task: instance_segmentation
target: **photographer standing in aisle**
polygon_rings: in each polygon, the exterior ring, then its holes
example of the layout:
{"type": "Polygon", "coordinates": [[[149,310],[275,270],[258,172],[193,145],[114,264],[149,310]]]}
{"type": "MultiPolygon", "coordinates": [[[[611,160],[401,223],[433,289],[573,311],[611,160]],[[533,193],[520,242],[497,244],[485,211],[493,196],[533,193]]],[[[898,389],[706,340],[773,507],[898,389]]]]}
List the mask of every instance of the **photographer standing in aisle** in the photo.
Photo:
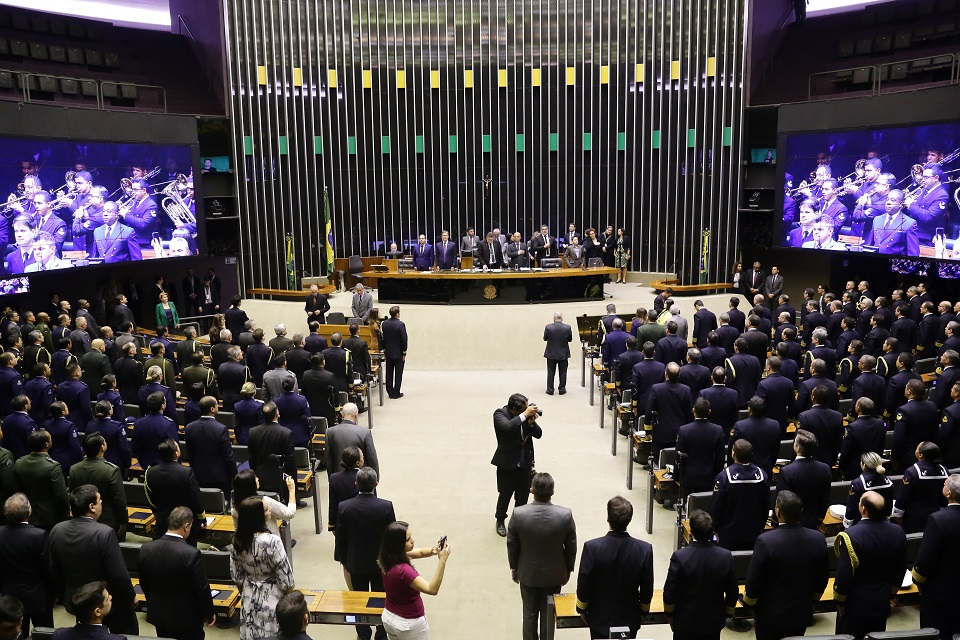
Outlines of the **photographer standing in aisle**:
{"type": "Polygon", "coordinates": [[[494,426],[497,442],[497,449],[490,463],[497,467],[497,488],[499,493],[496,510],[496,532],[502,537],[506,537],[505,521],[507,516],[507,508],[511,495],[513,495],[515,508],[528,502],[535,460],[533,438],[541,438],[542,430],[535,420],[543,413],[537,409],[537,405],[529,403],[527,397],[518,393],[511,395],[506,406],[498,409],[493,414],[494,426]]]}

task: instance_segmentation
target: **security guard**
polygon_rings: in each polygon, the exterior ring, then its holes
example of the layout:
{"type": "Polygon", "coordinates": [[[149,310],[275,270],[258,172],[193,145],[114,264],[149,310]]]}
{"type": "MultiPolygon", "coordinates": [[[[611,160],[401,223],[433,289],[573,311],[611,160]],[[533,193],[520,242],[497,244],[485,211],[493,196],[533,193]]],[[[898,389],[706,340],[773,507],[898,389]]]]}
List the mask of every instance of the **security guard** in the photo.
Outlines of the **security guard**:
{"type": "Polygon", "coordinates": [[[893,506],[892,517],[900,520],[905,532],[910,533],[922,532],[930,515],[946,505],[946,500],[942,492],[943,482],[949,477],[946,468],[940,464],[940,448],[932,442],[920,442],[915,451],[916,463],[903,471],[902,486],[893,506]]]}
{"type": "Polygon", "coordinates": [[[717,530],[720,546],[730,550],[748,550],[753,548],[756,539],[763,530],[767,520],[770,504],[770,494],[767,475],[753,463],[753,447],[748,441],[741,439],[734,442],[732,449],[734,462],[718,475],[715,482],[714,495],[710,511],[717,530]]]}
{"type": "Polygon", "coordinates": [[[838,557],[833,596],[837,607],[836,634],[847,634],[860,638],[871,632],[885,630],[890,608],[890,598],[898,593],[906,568],[906,536],[902,528],[886,520],[883,497],[869,490],[860,499],[859,507],[862,520],[837,536],[834,548],[838,557]]]}
{"type": "Polygon", "coordinates": [[[148,396],[145,405],[149,413],[136,421],[134,427],[132,435],[132,453],[137,459],[142,469],[146,470],[149,466],[160,463],[158,448],[161,443],[168,439],[178,440],[178,427],[175,421],[162,413],[166,404],[163,392],[154,392],[148,396]]]}
{"type": "Polygon", "coordinates": [[[49,531],[54,525],[69,518],[69,502],[61,465],[51,458],[48,453],[52,445],[52,440],[48,432],[39,428],[28,436],[27,441],[31,453],[17,460],[14,464],[15,483],[17,490],[26,494],[32,506],[32,513],[30,517],[30,524],[49,531]]]}
{"type": "Polygon", "coordinates": [[[671,558],[662,596],[667,619],[676,637],[681,638],[719,639],[726,617],[733,614],[738,595],[738,589],[731,553],[712,542],[714,532],[713,521],[708,513],[698,510],[691,513],[690,524],[694,542],[674,553],[671,558]]]}
{"type": "Polygon", "coordinates": [[[909,380],[904,392],[908,401],[897,410],[893,430],[892,459],[896,464],[896,470],[904,473],[915,461],[914,454],[919,444],[924,441],[936,441],[938,434],[939,418],[936,406],[932,401],[924,400],[926,391],[922,380],[909,380]]]}
{"type": "Polygon", "coordinates": [[[106,460],[104,456],[107,450],[107,442],[101,434],[89,433],[83,443],[85,458],[70,468],[69,480],[71,491],[86,483],[96,486],[102,501],[102,513],[97,521],[114,529],[121,540],[125,538],[125,532],[128,519],[126,501],[121,472],[118,466],[106,460]]]}
{"type": "Polygon", "coordinates": [[[912,572],[913,578],[921,591],[920,622],[921,628],[939,628],[941,640],[949,640],[960,633],[960,609],[956,605],[956,577],[960,571],[960,547],[955,543],[960,536],[960,475],[953,474],[944,483],[943,491],[948,501],[947,506],[929,517],[912,572]]]}

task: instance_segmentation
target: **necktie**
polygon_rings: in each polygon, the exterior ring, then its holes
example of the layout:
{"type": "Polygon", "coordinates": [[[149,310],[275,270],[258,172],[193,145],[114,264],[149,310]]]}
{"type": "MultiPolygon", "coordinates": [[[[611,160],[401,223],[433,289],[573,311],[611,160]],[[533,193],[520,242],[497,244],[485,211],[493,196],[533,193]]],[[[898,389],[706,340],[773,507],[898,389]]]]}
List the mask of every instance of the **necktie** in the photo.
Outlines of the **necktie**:
{"type": "Polygon", "coordinates": [[[489,243],[490,261],[490,265],[494,264],[495,258],[494,250],[493,247],[492,242],[490,245],[489,243]]]}

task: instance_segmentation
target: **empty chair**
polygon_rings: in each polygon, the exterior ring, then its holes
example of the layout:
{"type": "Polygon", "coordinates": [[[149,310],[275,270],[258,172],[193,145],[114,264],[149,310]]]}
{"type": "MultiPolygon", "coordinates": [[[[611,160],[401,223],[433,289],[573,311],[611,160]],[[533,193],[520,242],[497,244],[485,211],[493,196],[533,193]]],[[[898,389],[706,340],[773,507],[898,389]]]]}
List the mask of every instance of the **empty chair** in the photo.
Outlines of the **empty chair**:
{"type": "Polygon", "coordinates": [[[890,51],[892,47],[892,37],[888,34],[877,36],[874,41],[873,50],[876,53],[885,53],[890,51]]]}
{"type": "Polygon", "coordinates": [[[69,34],[71,38],[78,38],[80,39],[85,38],[86,34],[85,32],[84,25],[76,22],[68,22],[68,28],[69,34]]]}
{"type": "Polygon", "coordinates": [[[79,80],[63,78],[60,81],[60,92],[66,95],[79,95],[79,80]]]}
{"type": "Polygon", "coordinates": [[[119,86],[114,83],[103,82],[100,86],[101,88],[101,93],[104,98],[115,98],[119,97],[119,86]]]}
{"type": "Polygon", "coordinates": [[[922,375],[934,372],[936,370],[937,362],[937,358],[925,358],[923,359],[916,360],[914,368],[915,373],[922,375]]]}
{"type": "Polygon", "coordinates": [[[234,458],[239,465],[249,460],[249,448],[245,445],[232,445],[232,449],[234,454],[234,458]]]}
{"type": "Polygon", "coordinates": [[[893,48],[897,50],[909,48],[911,44],[911,32],[902,32],[896,34],[893,41],[893,48]]]}
{"type": "Polygon", "coordinates": [[[29,56],[29,50],[26,41],[19,39],[10,39],[10,53],[11,55],[25,58],[29,56]]]}
{"type": "Polygon", "coordinates": [[[59,83],[56,78],[48,76],[40,76],[38,80],[40,91],[48,93],[56,93],[58,89],[59,83]]]}
{"type": "Polygon", "coordinates": [[[119,54],[115,52],[104,52],[104,66],[114,69],[118,69],[121,67],[119,54]]]}
{"type": "Polygon", "coordinates": [[[12,24],[13,28],[20,30],[30,30],[30,20],[28,15],[20,13],[17,13],[12,16],[12,24]]]}
{"type": "Polygon", "coordinates": [[[227,512],[224,493],[220,488],[201,487],[201,502],[205,513],[212,513],[221,514],[227,512]]]}
{"type": "Polygon", "coordinates": [[[364,266],[361,257],[357,255],[350,255],[348,263],[348,270],[352,276],[362,283],[363,279],[361,273],[364,269],[364,266]]]}
{"type": "Polygon", "coordinates": [[[602,258],[589,258],[587,266],[590,268],[601,267],[603,266],[603,262],[602,258]]]}
{"type": "Polygon", "coordinates": [[[83,49],[76,47],[67,47],[66,54],[67,52],[67,62],[71,64],[84,64],[84,60],[83,49]]]}
{"type": "Polygon", "coordinates": [[[2,71],[0,74],[0,88],[6,89],[10,89],[14,88],[14,84],[13,75],[11,72],[2,71]]]}
{"type": "Polygon", "coordinates": [[[124,99],[128,99],[135,100],[138,96],[138,91],[136,85],[131,85],[125,84],[120,86],[121,92],[121,97],[124,99]]]}
{"type": "Polygon", "coordinates": [[[0,55],[9,55],[10,53],[9,45],[9,41],[4,37],[0,37],[0,55]]]}
{"type": "Polygon", "coordinates": [[[66,36],[68,33],[67,24],[65,20],[55,19],[50,21],[50,32],[55,35],[62,36],[66,36]]]}
{"type": "Polygon", "coordinates": [[[874,69],[871,67],[865,67],[854,70],[852,81],[853,84],[870,84],[873,80],[873,73],[874,69]]]}
{"type": "Polygon", "coordinates": [[[901,63],[899,64],[892,65],[890,72],[890,80],[903,80],[907,78],[908,74],[908,68],[907,64],[901,63]]]}
{"type": "Polygon", "coordinates": [[[49,48],[49,57],[51,61],[63,63],[67,62],[66,50],[64,46],[51,45],[49,48]]]}
{"type": "Polygon", "coordinates": [[[230,572],[230,553],[226,551],[203,550],[201,553],[201,562],[208,579],[212,583],[233,583],[230,572]]]}
{"type": "Polygon", "coordinates": [[[103,55],[101,51],[94,49],[85,49],[84,52],[85,61],[88,66],[95,66],[99,67],[103,66],[103,55]]]}
{"type": "Polygon", "coordinates": [[[80,89],[83,96],[90,97],[98,97],[98,89],[96,81],[92,80],[84,80],[80,82],[80,89]]]}
{"type": "Polygon", "coordinates": [[[845,41],[838,44],[837,56],[840,58],[845,58],[854,56],[855,47],[855,43],[852,41],[845,41]]]}
{"type": "Polygon", "coordinates": [[[141,545],[139,543],[125,542],[120,542],[121,553],[127,570],[131,577],[137,577],[138,573],[138,560],[141,545]]]}
{"type": "Polygon", "coordinates": [[[327,315],[327,324],[346,324],[346,320],[345,315],[341,312],[329,312],[327,315]]]}
{"type": "Polygon", "coordinates": [[[753,550],[741,550],[731,552],[733,559],[734,573],[739,584],[740,583],[745,583],[750,562],[752,558],[753,550]]]}
{"type": "Polygon", "coordinates": [[[47,17],[42,15],[40,16],[32,16],[30,19],[30,26],[31,30],[40,33],[45,33],[49,32],[49,21],[47,17]]]}
{"type": "Polygon", "coordinates": [[[860,56],[870,55],[872,50],[872,39],[868,38],[863,38],[856,41],[855,46],[855,55],[860,56]]]}
{"type": "Polygon", "coordinates": [[[141,483],[126,481],[123,483],[126,501],[129,506],[151,508],[146,495],[145,485],[141,483]]]}
{"type": "Polygon", "coordinates": [[[43,60],[47,60],[49,57],[46,43],[38,42],[31,42],[29,46],[30,48],[30,57],[34,59],[43,60]]]}

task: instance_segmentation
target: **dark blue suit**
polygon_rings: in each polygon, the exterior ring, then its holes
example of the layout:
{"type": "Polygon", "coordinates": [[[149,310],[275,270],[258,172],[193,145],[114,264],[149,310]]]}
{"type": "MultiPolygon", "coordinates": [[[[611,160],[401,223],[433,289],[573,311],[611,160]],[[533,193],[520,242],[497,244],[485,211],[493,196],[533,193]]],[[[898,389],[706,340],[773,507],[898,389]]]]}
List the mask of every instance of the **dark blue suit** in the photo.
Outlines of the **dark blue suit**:
{"type": "Polygon", "coordinates": [[[646,409],[649,393],[651,388],[664,380],[665,365],[651,358],[645,358],[634,366],[631,378],[631,386],[633,390],[633,397],[637,407],[642,411],[646,409]]]}
{"type": "Polygon", "coordinates": [[[758,360],[752,355],[744,353],[737,353],[726,360],[727,385],[738,392],[739,407],[746,407],[747,403],[756,391],[761,378],[762,370],[758,360]]]}
{"type": "Polygon", "coordinates": [[[734,355],[734,344],[736,340],[740,335],[740,331],[735,327],[729,324],[719,326],[716,330],[720,339],[719,346],[723,347],[727,357],[734,355]]]}
{"type": "Polygon", "coordinates": [[[711,370],[700,364],[695,364],[689,363],[681,366],[678,380],[681,384],[685,384],[690,388],[692,397],[695,399],[699,397],[701,391],[711,385],[711,370]]]}
{"type": "Polygon", "coordinates": [[[724,433],[728,434],[738,419],[739,415],[739,402],[737,392],[723,385],[713,384],[701,391],[700,397],[707,399],[710,403],[710,420],[724,429],[724,433]]]}
{"type": "Polygon", "coordinates": [[[114,223],[112,233],[107,237],[106,226],[100,226],[93,233],[94,243],[90,257],[102,258],[106,264],[130,261],[142,260],[141,244],[148,245],[151,239],[150,231],[145,232],[145,242],[139,242],[140,238],[133,228],[119,223],[114,223]]]}
{"type": "Polygon", "coordinates": [[[23,392],[30,400],[31,404],[31,408],[30,413],[34,420],[42,421],[45,417],[50,404],[54,401],[54,388],[52,383],[44,376],[37,376],[32,378],[24,385],[23,392]]]}
{"type": "Polygon", "coordinates": [[[401,391],[402,379],[405,362],[404,358],[408,344],[408,339],[405,324],[398,318],[389,318],[381,323],[381,332],[382,336],[381,347],[383,349],[386,368],[385,386],[390,397],[398,397],[401,391]]]}
{"type": "Polygon", "coordinates": [[[858,400],[863,397],[873,400],[875,407],[875,414],[880,416],[884,413],[886,389],[886,382],[879,374],[869,371],[861,372],[851,385],[850,395],[852,402],[852,406],[855,407],[858,400]]]}
{"type": "Polygon", "coordinates": [[[336,521],[340,503],[355,497],[360,494],[356,485],[357,467],[340,471],[330,474],[328,481],[329,488],[328,513],[328,530],[333,532],[336,528],[336,521]]]}
{"type": "Polygon", "coordinates": [[[745,439],[753,446],[754,464],[760,468],[766,473],[768,478],[772,476],[772,471],[779,453],[782,434],[779,424],[771,418],[762,418],[748,417],[737,422],[733,427],[731,439],[731,446],[737,439],[745,439]]]}
{"type": "Polygon", "coordinates": [[[960,466],[960,400],[948,406],[942,414],[937,441],[940,448],[943,464],[949,468],[960,466]]]}
{"type": "Polygon", "coordinates": [[[788,410],[792,407],[794,400],[794,386],[792,382],[777,372],[761,380],[757,388],[757,395],[765,400],[766,416],[777,421],[781,429],[781,433],[785,435],[788,422],[788,410]]]}
{"type": "Polygon", "coordinates": [[[146,410],[146,401],[149,395],[155,392],[162,392],[166,400],[166,405],[163,414],[175,422],[177,421],[176,404],[171,388],[156,382],[152,382],[141,387],[138,392],[138,403],[142,409],[146,410]]]}
{"type": "Polygon", "coordinates": [[[601,344],[602,361],[605,368],[611,369],[615,360],[622,354],[626,352],[626,340],[630,337],[629,333],[622,330],[618,331],[614,330],[605,335],[601,344]]]}
{"type": "Polygon", "coordinates": [[[916,461],[915,451],[920,442],[925,441],[936,442],[940,420],[936,406],[931,401],[923,400],[911,400],[899,408],[894,417],[892,453],[892,459],[896,464],[896,470],[903,473],[916,461]]]}
{"type": "Polygon", "coordinates": [[[815,435],[818,443],[816,453],[813,457],[831,467],[836,464],[841,447],[844,434],[843,419],[839,412],[824,405],[815,405],[799,415],[799,428],[809,431],[815,435]]]}
{"type": "Polygon", "coordinates": [[[811,393],[817,386],[824,385],[828,390],[828,398],[827,405],[833,409],[839,409],[839,395],[836,383],[832,380],[823,376],[817,375],[801,382],[799,386],[794,411],[794,415],[798,416],[812,406],[811,393]]]}
{"type": "Polygon", "coordinates": [[[687,342],[675,334],[668,334],[659,340],[656,346],[656,360],[666,365],[672,361],[682,366],[686,359],[687,342]]]}
{"type": "Polygon", "coordinates": [[[701,308],[695,312],[692,340],[697,347],[702,349],[708,345],[708,338],[709,332],[717,329],[717,319],[714,313],[705,308],[701,308]]]}
{"type": "Polygon", "coordinates": [[[888,380],[886,390],[886,396],[884,416],[894,416],[899,408],[907,402],[904,392],[908,382],[915,379],[922,380],[920,375],[912,371],[904,370],[896,373],[888,380]]]}
{"type": "Polygon", "coordinates": [[[54,632],[51,640],[126,640],[126,636],[117,634],[111,633],[106,626],[81,624],[77,623],[74,627],[58,628],[54,632]]]}
{"type": "Polygon", "coordinates": [[[125,424],[110,418],[102,418],[91,421],[86,428],[86,434],[97,432],[106,439],[107,449],[104,458],[118,467],[123,478],[127,478],[131,460],[131,454],[125,424]]]}
{"type": "Polygon", "coordinates": [[[262,412],[263,402],[255,398],[239,400],[234,406],[234,416],[235,420],[234,431],[236,439],[238,444],[248,445],[248,434],[250,429],[258,425],[263,423],[264,418],[262,412]]]}
{"type": "Polygon", "coordinates": [[[197,481],[201,487],[221,488],[229,503],[229,498],[233,479],[237,473],[237,467],[226,426],[217,421],[213,416],[204,416],[186,426],[184,436],[191,462],[197,481]]]}
{"type": "Polygon", "coordinates": [[[427,243],[422,246],[418,243],[412,247],[411,252],[412,252],[414,268],[418,271],[426,271],[432,268],[435,262],[434,249],[433,245],[427,243]]]}
{"type": "Polygon", "coordinates": [[[807,528],[818,529],[829,507],[829,502],[832,473],[829,466],[811,458],[799,458],[781,468],[777,484],[777,492],[788,490],[794,492],[800,497],[803,503],[803,509],[800,524],[807,528]]]}
{"type": "Polygon", "coordinates": [[[673,630],[678,638],[719,638],[727,616],[733,614],[738,596],[737,580],[734,569],[733,558],[729,551],[711,542],[696,541],[672,554],[663,592],[664,611],[673,617],[673,630]]]}
{"type": "Polygon", "coordinates": [[[680,475],[680,485],[683,495],[711,490],[716,476],[723,469],[726,437],[722,427],[705,419],[697,419],[680,427],[676,443],[676,451],[681,454],[680,475]]]}
{"type": "Polygon", "coordinates": [[[305,397],[293,391],[288,391],[272,399],[279,410],[279,421],[281,425],[290,429],[295,447],[308,447],[312,436],[312,431],[309,419],[311,415],[309,403],[305,397]]]}
{"type": "Polygon", "coordinates": [[[960,568],[960,547],[955,543],[960,536],[960,507],[953,505],[944,508],[929,516],[912,573],[915,582],[921,585],[920,626],[940,629],[941,640],[948,640],[960,632],[960,610],[955,604],[956,577],[960,568]]]}
{"type": "Polygon", "coordinates": [[[707,346],[701,349],[701,364],[705,366],[711,370],[718,366],[723,367],[725,361],[728,356],[726,351],[722,346],[716,345],[718,346],[707,346]]]}
{"type": "Polygon", "coordinates": [[[20,600],[24,606],[23,631],[28,630],[30,621],[36,626],[53,626],[52,603],[49,594],[52,590],[49,572],[49,553],[47,548],[48,532],[26,523],[12,523],[0,528],[0,561],[5,569],[0,575],[0,590],[5,595],[12,596],[20,600]]]}
{"type": "Polygon", "coordinates": [[[447,270],[455,268],[457,258],[459,254],[459,248],[457,244],[448,240],[445,247],[442,241],[433,246],[436,257],[436,264],[439,269],[447,270]]]}
{"type": "Polygon", "coordinates": [[[262,387],[264,373],[270,369],[270,363],[272,359],[273,353],[270,347],[260,342],[256,342],[247,348],[245,354],[247,366],[248,367],[252,378],[257,387],[262,387]]]}
{"type": "Polygon", "coordinates": [[[869,452],[874,452],[881,456],[884,449],[886,427],[880,419],[866,416],[860,416],[846,427],[846,431],[841,447],[839,461],[839,467],[845,479],[852,480],[861,474],[860,460],[863,454],[869,452]]]}
{"type": "Polygon", "coordinates": [[[653,424],[653,413],[657,414],[656,424],[653,428],[652,451],[655,463],[658,461],[660,450],[676,445],[679,427],[686,424],[690,417],[693,404],[690,389],[685,385],[675,382],[666,381],[656,384],[650,389],[645,412],[645,424],[649,425],[653,424]]]}
{"type": "Polygon", "coordinates": [[[132,453],[137,459],[142,469],[146,470],[150,466],[160,463],[158,448],[159,444],[168,439],[178,440],[178,428],[176,422],[164,415],[157,413],[151,413],[137,420],[132,434],[132,453]]]}

